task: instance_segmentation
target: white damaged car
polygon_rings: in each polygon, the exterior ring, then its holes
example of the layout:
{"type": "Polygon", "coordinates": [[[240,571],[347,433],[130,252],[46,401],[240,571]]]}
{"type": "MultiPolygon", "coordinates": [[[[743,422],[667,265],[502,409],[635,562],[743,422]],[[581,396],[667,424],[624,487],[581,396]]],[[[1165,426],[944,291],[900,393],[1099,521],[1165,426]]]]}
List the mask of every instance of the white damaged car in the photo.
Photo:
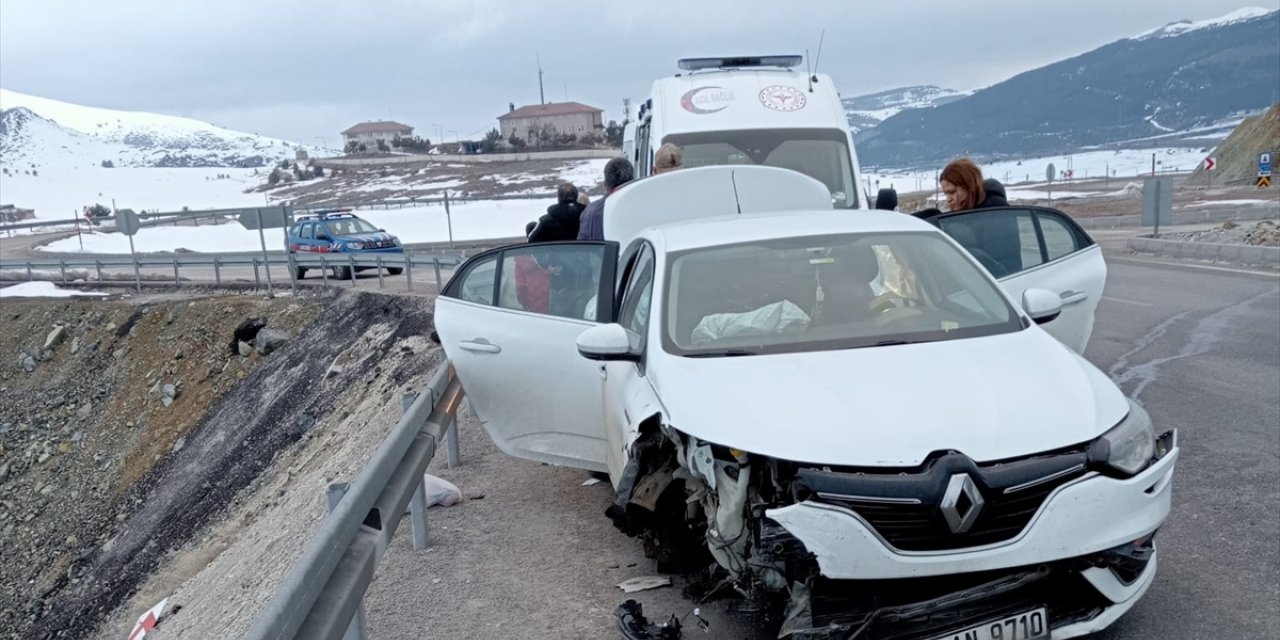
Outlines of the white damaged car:
{"type": "Polygon", "coordinates": [[[604,222],[608,241],[513,245],[479,254],[461,266],[435,304],[437,332],[475,412],[500,449],[514,456],[608,473],[617,496],[608,514],[623,531],[642,537],[665,571],[709,568],[706,589],[774,604],[781,638],[913,638],[1017,640],[1076,637],[1105,628],[1135,604],[1154,580],[1157,558],[1154,536],[1170,512],[1171,479],[1178,454],[1175,432],[1163,432],[1099,370],[1083,358],[1106,272],[1099,248],[1069,218],[1054,210],[1012,207],[951,214],[929,221],[887,211],[833,211],[825,186],[798,173],[769,167],[723,166],[681,170],[633,182],[608,198],[604,222]]]}

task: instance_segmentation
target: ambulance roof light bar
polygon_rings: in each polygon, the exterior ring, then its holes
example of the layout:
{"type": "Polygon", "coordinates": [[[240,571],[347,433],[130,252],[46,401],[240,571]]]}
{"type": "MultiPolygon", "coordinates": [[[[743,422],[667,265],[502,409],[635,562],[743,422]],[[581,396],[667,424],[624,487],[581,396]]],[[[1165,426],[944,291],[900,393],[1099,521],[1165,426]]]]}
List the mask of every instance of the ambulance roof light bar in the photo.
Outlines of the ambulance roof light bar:
{"type": "Polygon", "coordinates": [[[770,56],[713,57],[697,58],[686,58],[678,60],[678,67],[685,71],[695,71],[713,69],[767,67],[778,67],[788,69],[798,67],[803,61],[803,55],[775,55],[770,56]]]}

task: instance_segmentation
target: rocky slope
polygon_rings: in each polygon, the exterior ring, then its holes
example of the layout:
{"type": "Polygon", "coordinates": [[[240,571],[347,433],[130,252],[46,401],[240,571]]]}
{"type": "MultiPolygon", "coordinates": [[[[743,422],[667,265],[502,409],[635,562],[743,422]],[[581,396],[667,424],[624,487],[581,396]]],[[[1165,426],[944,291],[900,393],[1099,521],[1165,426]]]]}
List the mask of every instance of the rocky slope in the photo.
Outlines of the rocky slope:
{"type": "Polygon", "coordinates": [[[253,296],[149,297],[139,300],[6,302],[0,315],[0,426],[0,638],[87,638],[104,619],[136,617],[137,611],[116,612],[173,551],[217,526],[219,516],[271,472],[273,460],[298,442],[346,428],[347,406],[355,395],[396,406],[401,383],[428,370],[433,351],[425,339],[431,320],[421,300],[352,292],[325,292],[293,299],[264,300],[253,296]]]}

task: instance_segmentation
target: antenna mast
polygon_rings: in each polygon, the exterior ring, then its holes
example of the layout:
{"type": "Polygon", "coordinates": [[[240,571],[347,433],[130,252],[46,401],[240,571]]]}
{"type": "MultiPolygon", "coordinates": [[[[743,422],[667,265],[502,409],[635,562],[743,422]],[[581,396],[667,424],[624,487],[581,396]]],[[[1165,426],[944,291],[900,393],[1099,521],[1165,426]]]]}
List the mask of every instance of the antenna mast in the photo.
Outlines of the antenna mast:
{"type": "Polygon", "coordinates": [[[540,104],[545,104],[545,95],[543,83],[543,72],[540,63],[540,53],[536,53],[537,64],[538,68],[538,74],[540,97],[540,104]]]}
{"type": "Polygon", "coordinates": [[[817,55],[811,75],[811,82],[817,79],[816,76],[820,62],[822,48],[825,37],[825,28],[823,28],[820,35],[820,40],[818,48],[817,55]]]}

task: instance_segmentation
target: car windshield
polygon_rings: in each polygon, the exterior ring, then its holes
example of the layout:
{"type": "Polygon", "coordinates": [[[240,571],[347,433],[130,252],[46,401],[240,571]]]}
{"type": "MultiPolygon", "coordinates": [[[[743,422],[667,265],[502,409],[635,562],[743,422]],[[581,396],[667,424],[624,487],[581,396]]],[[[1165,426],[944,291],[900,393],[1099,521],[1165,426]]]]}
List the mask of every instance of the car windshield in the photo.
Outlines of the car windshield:
{"type": "Polygon", "coordinates": [[[696,249],[669,256],[663,335],[664,350],[682,356],[734,356],[867,347],[968,338],[1017,331],[1025,326],[992,280],[941,235],[934,232],[898,232],[789,238],[696,249]]]}
{"type": "Polygon", "coordinates": [[[803,173],[824,183],[832,195],[833,206],[837,208],[853,208],[857,206],[857,190],[854,181],[847,136],[839,129],[770,129],[765,130],[717,131],[669,135],[663,141],[673,143],[682,149],[684,167],[735,164],[765,165],[790,169],[803,173]]]}
{"type": "Polygon", "coordinates": [[[366,221],[358,218],[352,218],[348,219],[331,219],[326,222],[333,236],[344,236],[378,232],[378,228],[366,221]]]}

